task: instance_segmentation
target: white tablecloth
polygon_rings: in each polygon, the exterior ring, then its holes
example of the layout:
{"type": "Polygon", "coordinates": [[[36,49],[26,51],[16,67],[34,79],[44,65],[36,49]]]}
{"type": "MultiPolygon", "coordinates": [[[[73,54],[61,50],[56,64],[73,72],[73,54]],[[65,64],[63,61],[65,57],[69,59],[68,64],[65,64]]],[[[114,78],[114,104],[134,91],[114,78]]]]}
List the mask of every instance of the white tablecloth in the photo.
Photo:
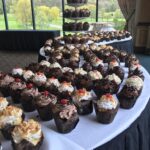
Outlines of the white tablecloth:
{"type": "MultiPolygon", "coordinates": [[[[145,78],[143,90],[135,105],[132,109],[127,110],[123,109],[119,109],[119,110],[114,120],[111,124],[105,125],[98,123],[96,120],[95,112],[89,115],[85,116],[80,116],[80,120],[78,124],[74,130],[70,133],[66,134],[62,134],[58,133],[55,125],[53,120],[46,122],[41,122],[42,125],[45,138],[44,142],[41,148],[41,150],[90,150],[99,146],[109,141],[115,137],[129,127],[140,115],[145,108],[149,100],[150,96],[150,91],[149,93],[150,85],[150,76],[146,70],[142,67],[142,72],[143,70],[145,78]]],[[[4,150],[11,150],[10,142],[8,142],[1,138],[2,140],[2,144],[4,148],[4,150]]],[[[27,118],[36,118],[37,120],[37,113],[36,111],[32,113],[26,113],[27,118]]]]}

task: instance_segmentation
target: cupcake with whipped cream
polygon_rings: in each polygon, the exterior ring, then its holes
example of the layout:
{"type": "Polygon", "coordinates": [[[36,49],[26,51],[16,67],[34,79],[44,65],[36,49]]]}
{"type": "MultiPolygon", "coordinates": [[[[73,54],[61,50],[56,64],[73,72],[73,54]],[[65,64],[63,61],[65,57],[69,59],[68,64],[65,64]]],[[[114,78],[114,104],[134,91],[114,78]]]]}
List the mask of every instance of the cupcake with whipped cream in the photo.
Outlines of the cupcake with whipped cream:
{"type": "Polygon", "coordinates": [[[104,66],[103,60],[99,59],[99,58],[95,56],[91,58],[90,61],[91,65],[95,68],[97,68],[99,66],[104,66]]]}
{"type": "Polygon", "coordinates": [[[125,62],[126,59],[128,55],[126,51],[122,50],[121,49],[119,56],[120,62],[125,62]]]}
{"type": "Polygon", "coordinates": [[[139,64],[131,64],[129,68],[128,78],[129,77],[130,77],[134,75],[139,76],[144,82],[144,76],[142,71],[141,70],[141,65],[139,64]]]}
{"type": "Polygon", "coordinates": [[[34,77],[34,73],[30,70],[24,70],[23,75],[23,79],[27,82],[31,82],[32,81],[34,77]]]}
{"type": "Polygon", "coordinates": [[[96,82],[97,80],[101,80],[103,77],[101,73],[97,70],[93,70],[93,71],[88,72],[88,75],[91,80],[96,82]]]}
{"type": "Polygon", "coordinates": [[[47,80],[47,79],[44,73],[40,72],[36,72],[38,73],[35,73],[33,80],[33,83],[37,86],[40,91],[42,91],[44,88],[45,84],[47,80]]]}
{"type": "Polygon", "coordinates": [[[53,118],[52,113],[52,109],[56,103],[57,102],[57,98],[56,96],[52,94],[47,91],[43,91],[45,92],[39,92],[39,94],[40,95],[36,96],[35,101],[35,105],[41,119],[41,120],[46,121],[51,120],[53,118]]]}
{"type": "Polygon", "coordinates": [[[14,82],[10,84],[10,94],[14,103],[20,103],[21,96],[21,92],[26,88],[26,83],[20,79],[19,78],[15,78],[15,81],[14,82]]]}
{"type": "Polygon", "coordinates": [[[19,125],[14,128],[12,132],[12,137],[11,141],[13,149],[14,150],[22,150],[26,149],[31,150],[39,150],[43,142],[43,138],[44,138],[41,127],[41,125],[37,122],[32,119],[31,119],[27,121],[24,121],[19,125]]]}
{"type": "Polygon", "coordinates": [[[19,107],[11,106],[12,105],[8,106],[1,112],[0,113],[0,129],[3,135],[6,139],[10,139],[11,137],[11,132],[14,128],[16,126],[20,124],[21,124],[24,119],[24,115],[22,109],[18,108],[19,107]]]}
{"type": "Polygon", "coordinates": [[[110,61],[108,66],[109,70],[108,68],[108,74],[112,74],[115,73],[118,77],[119,75],[119,77],[122,81],[124,78],[124,70],[119,66],[119,62],[118,61],[114,59],[113,61],[112,59],[111,63],[110,61]]]}
{"type": "Polygon", "coordinates": [[[20,100],[24,111],[27,112],[31,112],[35,110],[35,108],[34,101],[36,96],[38,96],[39,92],[38,93],[38,88],[37,88],[32,84],[34,83],[28,83],[27,82],[26,87],[21,93],[21,99],[20,100]]]}
{"type": "Polygon", "coordinates": [[[72,92],[73,94],[74,88],[71,83],[72,82],[68,82],[64,81],[65,82],[62,82],[58,88],[59,98],[61,99],[66,98],[70,99],[71,97],[72,92]]]}
{"type": "Polygon", "coordinates": [[[144,82],[143,81],[140,77],[134,75],[134,76],[129,77],[126,81],[124,86],[121,91],[117,94],[118,100],[119,98],[120,106],[123,108],[128,109],[133,107],[137,99],[140,95],[143,87],[144,82]]]}
{"type": "Polygon", "coordinates": [[[6,98],[2,97],[0,97],[0,112],[2,112],[8,105],[9,104],[6,98]]]}
{"type": "Polygon", "coordinates": [[[118,101],[113,95],[109,94],[104,94],[106,95],[102,95],[97,101],[94,101],[94,106],[96,114],[97,121],[101,123],[106,124],[111,123],[114,119],[117,113],[119,107],[119,103],[118,101]]]}
{"type": "Polygon", "coordinates": [[[50,77],[52,78],[48,78],[45,85],[45,89],[51,93],[57,95],[58,93],[58,88],[60,85],[60,83],[58,79],[54,77],[50,77]]]}
{"type": "Polygon", "coordinates": [[[75,90],[73,94],[72,95],[72,99],[77,108],[79,114],[82,115],[86,115],[92,113],[93,109],[93,106],[92,101],[94,98],[94,97],[91,92],[90,92],[85,89],[78,89],[80,90],[75,90]]]}
{"type": "Polygon", "coordinates": [[[78,115],[76,106],[74,104],[70,103],[68,99],[61,99],[55,106],[53,110],[53,113],[54,119],[58,132],[63,133],[68,133],[70,132],[75,128],[79,121],[79,117],[78,115]]]}
{"type": "Polygon", "coordinates": [[[17,68],[13,68],[11,73],[13,77],[18,78],[22,78],[23,74],[23,69],[19,67],[15,67],[17,68]]]}
{"type": "Polygon", "coordinates": [[[14,82],[15,79],[11,76],[9,75],[5,75],[5,77],[4,78],[0,80],[0,90],[4,97],[6,97],[10,96],[10,85],[13,81],[14,82]]]}
{"type": "Polygon", "coordinates": [[[50,65],[51,65],[48,61],[44,60],[43,60],[38,64],[40,65],[39,70],[40,72],[44,72],[44,73],[49,71],[50,65]]]}

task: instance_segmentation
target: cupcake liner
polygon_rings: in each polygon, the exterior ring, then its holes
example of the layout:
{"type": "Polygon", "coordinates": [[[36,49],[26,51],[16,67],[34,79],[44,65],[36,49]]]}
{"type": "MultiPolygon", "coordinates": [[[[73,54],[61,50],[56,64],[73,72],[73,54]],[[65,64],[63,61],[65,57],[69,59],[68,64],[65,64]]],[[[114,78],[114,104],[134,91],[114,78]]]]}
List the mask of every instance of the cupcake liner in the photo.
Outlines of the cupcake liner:
{"type": "Polygon", "coordinates": [[[0,90],[4,97],[6,97],[10,96],[10,90],[9,86],[5,86],[7,87],[1,87],[0,90]]]}
{"type": "Polygon", "coordinates": [[[40,140],[37,145],[34,145],[26,140],[22,140],[20,143],[16,143],[12,140],[14,139],[11,139],[11,143],[12,143],[13,150],[39,150],[43,142],[44,136],[43,138],[43,134],[40,140]]]}
{"type": "Polygon", "coordinates": [[[119,105],[114,109],[111,110],[99,111],[96,103],[95,102],[94,106],[96,114],[97,121],[103,124],[107,124],[111,123],[114,119],[117,113],[119,106],[119,105]]]}
{"type": "Polygon", "coordinates": [[[34,99],[32,96],[24,95],[22,96],[21,97],[21,103],[24,111],[27,112],[31,112],[35,110],[34,99]]]}
{"type": "Polygon", "coordinates": [[[21,90],[12,90],[11,88],[10,93],[10,94],[12,98],[13,102],[17,104],[20,103],[21,95],[21,90]]]}
{"type": "Polygon", "coordinates": [[[69,119],[68,120],[64,119],[60,119],[59,114],[60,113],[55,113],[54,116],[55,123],[57,128],[58,132],[63,133],[68,133],[72,131],[76,126],[78,124],[79,120],[78,114],[76,113],[69,119]]]}

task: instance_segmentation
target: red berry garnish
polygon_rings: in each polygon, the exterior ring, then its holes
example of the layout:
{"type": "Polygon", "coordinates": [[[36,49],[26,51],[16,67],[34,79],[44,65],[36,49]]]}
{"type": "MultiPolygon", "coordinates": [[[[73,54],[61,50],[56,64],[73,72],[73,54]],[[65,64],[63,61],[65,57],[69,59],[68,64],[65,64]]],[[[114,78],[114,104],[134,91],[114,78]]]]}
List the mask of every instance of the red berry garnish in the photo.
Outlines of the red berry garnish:
{"type": "Polygon", "coordinates": [[[106,94],[106,97],[111,99],[113,96],[110,94],[106,94]]]}
{"type": "Polygon", "coordinates": [[[68,104],[68,101],[70,100],[65,99],[61,99],[60,102],[63,106],[64,105],[68,104]]]}
{"type": "Polygon", "coordinates": [[[15,78],[16,83],[17,82],[21,82],[21,79],[17,78],[15,78]]]}
{"type": "Polygon", "coordinates": [[[47,96],[49,95],[49,92],[48,91],[44,91],[44,95],[47,96]]]}
{"type": "Polygon", "coordinates": [[[81,93],[85,93],[85,89],[79,89],[78,92],[81,93]]]}
{"type": "Polygon", "coordinates": [[[30,83],[28,85],[27,83],[27,88],[30,89],[34,86],[32,85],[34,84],[30,83]]]}

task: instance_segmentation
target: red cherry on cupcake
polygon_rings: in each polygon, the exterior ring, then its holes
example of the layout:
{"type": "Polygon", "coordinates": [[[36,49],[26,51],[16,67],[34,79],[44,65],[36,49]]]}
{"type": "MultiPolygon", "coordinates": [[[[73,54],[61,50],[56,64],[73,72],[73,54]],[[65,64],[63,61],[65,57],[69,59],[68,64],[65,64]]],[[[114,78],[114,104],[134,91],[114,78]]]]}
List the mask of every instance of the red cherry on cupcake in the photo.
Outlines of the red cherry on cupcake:
{"type": "Polygon", "coordinates": [[[110,94],[106,94],[106,97],[111,99],[113,96],[110,94]]]}
{"type": "Polygon", "coordinates": [[[63,106],[64,105],[68,104],[68,101],[70,100],[65,99],[61,99],[60,102],[63,106]]]}
{"type": "Polygon", "coordinates": [[[30,89],[34,86],[32,85],[34,84],[30,83],[28,85],[27,83],[27,88],[30,89]]]}
{"type": "Polygon", "coordinates": [[[21,82],[21,79],[17,78],[15,78],[16,83],[17,82],[21,82]]]}
{"type": "Polygon", "coordinates": [[[43,92],[45,96],[48,96],[49,94],[49,92],[47,91],[45,91],[43,92]]]}

